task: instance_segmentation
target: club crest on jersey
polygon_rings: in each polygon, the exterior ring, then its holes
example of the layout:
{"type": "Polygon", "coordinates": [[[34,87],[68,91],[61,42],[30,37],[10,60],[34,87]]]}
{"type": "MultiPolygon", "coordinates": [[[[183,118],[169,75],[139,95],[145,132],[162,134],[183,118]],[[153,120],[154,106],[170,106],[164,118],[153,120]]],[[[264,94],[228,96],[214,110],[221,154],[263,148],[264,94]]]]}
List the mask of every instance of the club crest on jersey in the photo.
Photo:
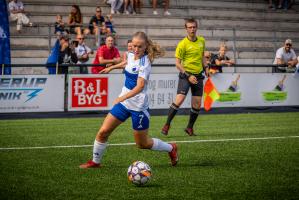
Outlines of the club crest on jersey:
{"type": "Polygon", "coordinates": [[[133,74],[138,74],[139,69],[138,68],[140,67],[136,66],[133,66],[131,69],[133,74]]]}

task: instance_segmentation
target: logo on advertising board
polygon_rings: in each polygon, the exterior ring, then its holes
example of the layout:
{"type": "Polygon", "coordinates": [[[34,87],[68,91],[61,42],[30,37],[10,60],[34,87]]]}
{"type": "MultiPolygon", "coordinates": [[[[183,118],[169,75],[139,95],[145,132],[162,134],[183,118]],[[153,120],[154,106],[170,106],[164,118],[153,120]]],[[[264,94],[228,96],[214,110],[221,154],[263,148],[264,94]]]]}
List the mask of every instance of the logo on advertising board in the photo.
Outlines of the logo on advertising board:
{"type": "Polygon", "coordinates": [[[71,105],[72,108],[86,108],[107,107],[108,105],[108,78],[106,77],[85,77],[87,78],[82,77],[78,78],[74,77],[71,80],[71,96],[72,100],[71,105]]]}
{"type": "Polygon", "coordinates": [[[286,79],[286,75],[285,74],[272,91],[268,91],[262,92],[262,94],[264,101],[269,102],[282,102],[286,100],[287,98],[287,92],[285,91],[285,87],[284,83],[286,79]]]}
{"type": "Polygon", "coordinates": [[[47,81],[47,78],[31,77],[33,78],[20,77],[16,78],[10,77],[8,78],[0,78],[0,101],[21,101],[25,103],[31,101],[35,98],[42,92],[45,85],[47,81]]]}
{"type": "Polygon", "coordinates": [[[217,100],[220,102],[237,102],[241,100],[241,92],[238,91],[238,82],[240,78],[240,74],[238,74],[235,80],[231,82],[231,83],[227,90],[222,92],[220,92],[220,99],[217,100]]]}

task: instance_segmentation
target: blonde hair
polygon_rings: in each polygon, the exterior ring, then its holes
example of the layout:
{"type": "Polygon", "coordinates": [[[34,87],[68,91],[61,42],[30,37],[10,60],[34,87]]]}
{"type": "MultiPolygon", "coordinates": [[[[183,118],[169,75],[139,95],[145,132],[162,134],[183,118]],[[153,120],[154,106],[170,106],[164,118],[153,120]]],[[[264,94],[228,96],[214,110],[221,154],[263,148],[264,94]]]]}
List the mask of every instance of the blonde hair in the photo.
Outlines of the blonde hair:
{"type": "Polygon", "coordinates": [[[136,32],[133,36],[133,38],[139,38],[143,39],[146,43],[146,48],[145,52],[148,56],[149,59],[152,64],[155,58],[163,57],[165,53],[164,49],[161,48],[159,44],[156,43],[149,39],[145,33],[143,32],[136,32]]]}

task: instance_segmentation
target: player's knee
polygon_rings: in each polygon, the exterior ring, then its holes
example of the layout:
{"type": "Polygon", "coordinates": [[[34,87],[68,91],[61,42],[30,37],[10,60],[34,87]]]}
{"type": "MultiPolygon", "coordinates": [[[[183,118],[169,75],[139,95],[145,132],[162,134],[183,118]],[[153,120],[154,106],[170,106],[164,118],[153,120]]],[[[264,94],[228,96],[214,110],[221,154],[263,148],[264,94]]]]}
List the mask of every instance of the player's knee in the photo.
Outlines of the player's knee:
{"type": "Polygon", "coordinates": [[[193,103],[192,106],[192,108],[199,110],[201,105],[200,103],[193,103]]]}

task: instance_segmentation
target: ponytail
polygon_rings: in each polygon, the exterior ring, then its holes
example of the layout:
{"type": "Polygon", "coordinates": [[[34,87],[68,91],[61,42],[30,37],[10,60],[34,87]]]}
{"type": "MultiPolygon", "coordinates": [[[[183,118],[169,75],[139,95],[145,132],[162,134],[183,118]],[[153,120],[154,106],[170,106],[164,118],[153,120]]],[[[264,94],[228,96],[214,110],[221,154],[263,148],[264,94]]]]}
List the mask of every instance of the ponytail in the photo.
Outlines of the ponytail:
{"type": "Polygon", "coordinates": [[[133,39],[135,37],[139,37],[145,41],[146,43],[146,48],[145,52],[146,52],[151,63],[153,63],[154,59],[156,58],[163,57],[165,53],[164,49],[161,48],[159,44],[156,43],[149,39],[145,33],[143,32],[137,32],[133,35],[133,39]]]}

